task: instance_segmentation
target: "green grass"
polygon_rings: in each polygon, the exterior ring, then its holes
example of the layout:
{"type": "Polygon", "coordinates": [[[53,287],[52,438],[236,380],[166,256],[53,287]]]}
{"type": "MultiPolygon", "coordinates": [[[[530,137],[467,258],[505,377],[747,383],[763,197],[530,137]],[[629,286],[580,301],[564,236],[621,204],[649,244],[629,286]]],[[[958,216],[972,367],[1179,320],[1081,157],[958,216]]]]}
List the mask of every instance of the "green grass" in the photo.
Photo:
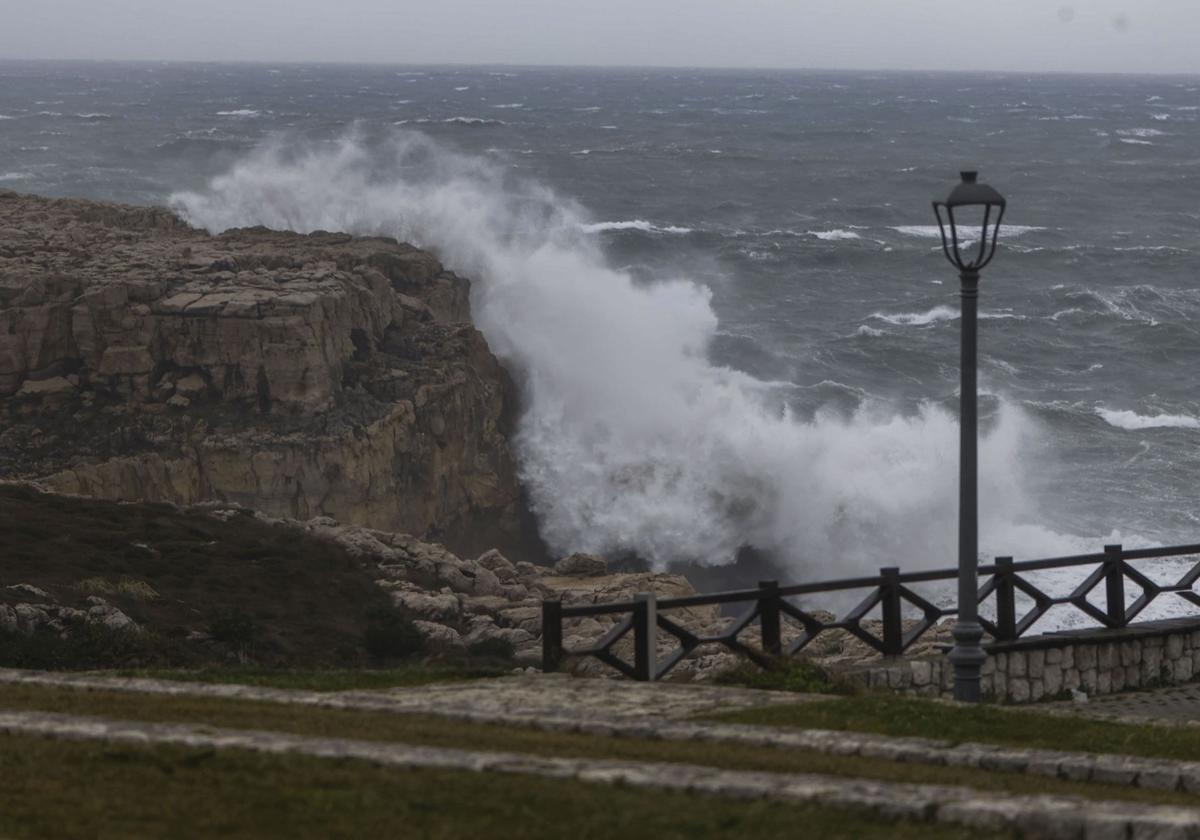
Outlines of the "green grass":
{"type": "Polygon", "coordinates": [[[766,669],[746,660],[718,674],[714,680],[715,684],[740,686],[759,689],[805,693],[829,693],[842,694],[851,692],[851,686],[839,681],[823,669],[810,662],[802,660],[782,660],[773,668],[766,669]]]}
{"type": "Polygon", "coordinates": [[[1191,761],[1200,758],[1200,730],[1119,723],[1010,710],[988,705],[965,706],[872,693],[834,700],[725,713],[714,718],[726,722],[934,738],[958,743],[970,741],[1028,748],[1096,752],[1191,761]]]}
{"type": "Polygon", "coordinates": [[[233,684],[323,692],[410,687],[440,682],[498,677],[508,674],[514,666],[510,665],[482,663],[416,663],[381,669],[280,669],[247,667],[207,668],[191,670],[163,669],[137,669],[106,672],[105,676],[139,677],[190,682],[233,684]]]}
{"type": "Polygon", "coordinates": [[[241,729],[271,730],[313,736],[400,742],[417,745],[526,753],[541,755],[690,763],[739,770],[823,774],[901,782],[964,785],[980,789],[1025,794],[1056,794],[1174,804],[1197,804],[1197,798],[1186,794],[1080,783],[965,768],[953,768],[732,744],[626,739],[467,723],[434,716],[332,709],[282,703],[216,698],[165,696],[14,685],[0,686],[0,708],[44,711],[153,722],[187,722],[241,729]]]}
{"type": "Polygon", "coordinates": [[[822,807],[713,798],[533,777],[451,771],[417,771],[382,768],[360,762],[167,747],[150,748],[47,740],[21,736],[0,736],[0,835],[9,838],[125,838],[129,837],[314,838],[400,837],[427,840],[472,840],[489,837],[517,840],[598,840],[604,838],[679,840],[710,837],[795,838],[799,827],[827,840],[879,837],[903,840],[999,840],[1012,834],[886,820],[822,807]]]}

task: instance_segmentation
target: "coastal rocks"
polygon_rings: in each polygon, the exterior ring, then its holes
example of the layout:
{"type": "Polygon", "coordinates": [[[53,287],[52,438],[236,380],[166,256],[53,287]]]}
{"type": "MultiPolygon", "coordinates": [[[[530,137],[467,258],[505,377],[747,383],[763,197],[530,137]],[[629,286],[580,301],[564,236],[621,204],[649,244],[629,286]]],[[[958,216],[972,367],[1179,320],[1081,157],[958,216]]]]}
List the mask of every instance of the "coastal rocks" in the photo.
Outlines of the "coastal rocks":
{"type": "Polygon", "coordinates": [[[469,282],[445,270],[432,255],[391,239],[317,233],[306,236],[257,228],[212,235],[190,228],[168,211],[71,200],[52,200],[0,191],[0,345],[0,478],[34,479],[57,491],[121,500],[237,502],[274,516],[307,519],[328,514],[340,521],[434,537],[469,552],[518,540],[519,492],[506,434],[515,406],[513,385],[469,320],[469,282]]]}
{"type": "Polygon", "coordinates": [[[561,559],[555,563],[554,570],[558,575],[592,577],[607,574],[607,562],[603,558],[588,554],[580,553],[575,553],[561,559]]]}
{"type": "Polygon", "coordinates": [[[136,632],[140,631],[140,626],[124,612],[104,599],[96,596],[88,596],[82,603],[82,609],[58,604],[53,597],[38,587],[28,584],[17,584],[5,588],[8,603],[0,602],[0,632],[16,633],[29,637],[42,630],[50,631],[64,637],[70,634],[73,628],[86,624],[99,625],[112,630],[136,632]],[[11,602],[15,598],[33,598],[36,600],[11,602]]]}

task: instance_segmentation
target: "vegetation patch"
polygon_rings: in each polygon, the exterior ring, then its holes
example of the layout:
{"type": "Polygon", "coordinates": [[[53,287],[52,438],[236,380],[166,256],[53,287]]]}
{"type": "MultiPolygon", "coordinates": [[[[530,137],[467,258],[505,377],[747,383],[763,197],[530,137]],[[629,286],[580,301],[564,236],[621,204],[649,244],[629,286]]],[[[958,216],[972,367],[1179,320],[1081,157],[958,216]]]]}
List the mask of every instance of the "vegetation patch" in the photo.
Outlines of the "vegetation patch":
{"type": "Polygon", "coordinates": [[[725,722],[772,726],[876,733],[885,735],[941,739],[952,743],[979,742],[1025,748],[1093,752],[1192,761],[1200,754],[1200,729],[1127,724],[1001,708],[993,705],[958,705],[940,701],[909,698],[881,693],[871,693],[829,701],[737,711],[718,715],[713,718],[725,722]]]}
{"type": "MultiPolygon", "coordinates": [[[[410,662],[386,668],[323,669],[267,668],[249,666],[207,667],[186,670],[176,669],[126,669],[113,672],[114,676],[165,679],[186,682],[247,685],[251,686],[324,692],[412,687],[440,682],[493,678],[508,674],[512,667],[510,663],[492,663],[484,659],[465,659],[460,661],[448,660],[410,662]]],[[[7,689],[0,687],[0,699],[7,689]]]]}
{"type": "Polygon", "coordinates": [[[65,742],[22,736],[0,736],[0,835],[12,838],[124,838],[128,837],[249,838],[411,837],[426,840],[473,840],[488,836],[517,840],[557,840],[565,836],[586,840],[617,837],[686,840],[701,837],[795,838],[798,825],[828,840],[886,837],[895,840],[999,840],[1012,834],[900,821],[822,807],[730,799],[504,774],[383,768],[362,762],[169,747],[146,748],[100,743],[65,742]]]}
{"type": "Polygon", "coordinates": [[[843,694],[854,692],[854,687],[812,662],[795,659],[781,659],[773,668],[762,668],[752,662],[744,661],[716,675],[713,681],[721,685],[733,685],[759,689],[804,693],[843,694]]]}
{"type": "Polygon", "coordinates": [[[24,584],[44,591],[53,606],[86,612],[98,596],[130,617],[144,632],[138,636],[56,627],[30,635],[0,631],[0,666],[63,668],[194,666],[202,662],[294,666],[350,666],[385,663],[420,654],[419,634],[392,609],[388,595],[373,583],[377,573],[347,553],[341,546],[295,528],[262,522],[246,511],[217,518],[203,511],[153,503],[123,503],[47,494],[25,485],[0,485],[0,606],[40,601],[24,584]]]}
{"type": "Polygon", "coordinates": [[[729,743],[652,740],[539,731],[529,728],[471,723],[437,716],[315,707],[306,705],[222,698],[169,696],[20,685],[0,685],[0,708],[45,711],[149,722],[184,722],[241,729],[270,730],[309,736],[397,742],[436,747],[523,753],[548,756],[688,763],[729,769],[790,773],[812,773],[899,782],[956,785],[1020,794],[1055,794],[1172,804],[1196,804],[1197,798],[1189,794],[1084,783],[968,768],[938,766],[729,743]]]}

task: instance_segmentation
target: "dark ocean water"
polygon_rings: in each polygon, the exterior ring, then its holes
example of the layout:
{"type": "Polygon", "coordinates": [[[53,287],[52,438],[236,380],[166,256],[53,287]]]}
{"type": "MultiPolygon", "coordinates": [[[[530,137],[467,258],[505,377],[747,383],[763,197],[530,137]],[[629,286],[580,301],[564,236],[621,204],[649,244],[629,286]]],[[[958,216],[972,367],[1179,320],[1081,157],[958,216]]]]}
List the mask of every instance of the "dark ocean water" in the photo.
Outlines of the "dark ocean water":
{"type": "Polygon", "coordinates": [[[901,565],[952,565],[958,334],[956,277],[938,250],[929,201],[969,165],[1010,199],[999,253],[982,280],[980,347],[983,427],[983,549],[1023,556],[1097,548],[1113,538],[1132,543],[1195,541],[1200,534],[1200,231],[1200,78],[378,67],[10,63],[0,63],[0,188],[177,206],[199,225],[267,224],[393,231],[419,240],[480,282],[477,312],[490,340],[525,376],[531,410],[519,445],[551,541],[561,548],[632,549],[661,562],[685,557],[718,564],[741,542],[786,554],[797,575],[898,561],[901,565]],[[529,233],[530,206],[559,232],[544,241],[529,233]]]}

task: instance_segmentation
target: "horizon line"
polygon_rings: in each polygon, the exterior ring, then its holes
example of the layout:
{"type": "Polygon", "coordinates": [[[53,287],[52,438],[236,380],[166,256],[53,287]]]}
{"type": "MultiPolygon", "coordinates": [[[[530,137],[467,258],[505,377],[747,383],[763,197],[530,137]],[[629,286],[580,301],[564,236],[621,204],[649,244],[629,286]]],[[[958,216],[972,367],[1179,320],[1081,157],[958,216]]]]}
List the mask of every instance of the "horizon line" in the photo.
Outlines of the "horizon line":
{"type": "Polygon", "coordinates": [[[272,60],[262,59],[126,58],[111,58],[13,57],[0,55],[0,63],[36,63],[198,65],[291,66],[444,68],[497,68],[535,70],[664,71],[836,73],[870,73],[936,75],[1007,75],[1118,77],[1200,77],[1200,70],[1184,71],[997,69],[799,66],[760,65],[587,64],[439,61],[417,62],[413,61],[293,59],[272,60]]]}

